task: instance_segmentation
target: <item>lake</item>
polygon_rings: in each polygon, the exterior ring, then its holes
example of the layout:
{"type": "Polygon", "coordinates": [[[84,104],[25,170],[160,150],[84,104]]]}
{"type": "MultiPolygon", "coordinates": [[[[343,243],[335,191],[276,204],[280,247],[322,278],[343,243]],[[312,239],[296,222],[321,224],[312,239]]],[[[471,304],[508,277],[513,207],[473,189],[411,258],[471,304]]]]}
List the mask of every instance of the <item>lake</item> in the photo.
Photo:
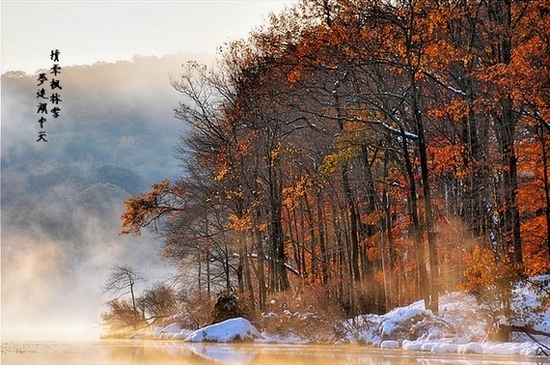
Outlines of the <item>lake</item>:
{"type": "Polygon", "coordinates": [[[114,340],[71,341],[43,341],[7,341],[2,343],[1,364],[183,364],[239,364],[262,365],[270,364],[301,365],[372,364],[389,365],[421,364],[425,365],[446,364],[482,365],[499,364],[513,364],[530,365],[550,364],[550,359],[503,356],[496,356],[441,354],[375,349],[364,346],[302,345],[192,343],[176,341],[114,340]]]}

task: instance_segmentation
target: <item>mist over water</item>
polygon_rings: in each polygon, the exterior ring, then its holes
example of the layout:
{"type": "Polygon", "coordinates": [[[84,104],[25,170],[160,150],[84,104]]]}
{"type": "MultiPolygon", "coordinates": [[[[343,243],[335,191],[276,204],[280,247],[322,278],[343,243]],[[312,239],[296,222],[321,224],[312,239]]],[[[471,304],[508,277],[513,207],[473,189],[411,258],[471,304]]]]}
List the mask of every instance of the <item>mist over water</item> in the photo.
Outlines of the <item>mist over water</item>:
{"type": "Polygon", "coordinates": [[[114,297],[103,293],[103,286],[114,264],[127,264],[144,273],[147,281],[136,285],[137,294],[154,282],[166,279],[169,271],[159,257],[159,241],[145,230],[141,237],[119,236],[121,214],[124,200],[149,189],[150,184],[178,174],[178,162],[173,155],[173,147],[183,126],[173,117],[173,109],[177,107],[178,95],[169,84],[169,74],[178,75],[181,65],[190,58],[180,55],[161,58],[151,57],[137,57],[133,62],[101,63],[90,66],[63,68],[63,113],[59,119],[50,118],[45,126],[48,133],[49,143],[35,143],[39,128],[36,111],[36,75],[14,72],[2,75],[1,266],[2,338],[45,339],[66,335],[97,339],[101,331],[100,314],[106,310],[104,303],[114,297]]]}
{"type": "Polygon", "coordinates": [[[3,229],[2,236],[2,334],[4,338],[12,336],[44,339],[65,334],[98,338],[101,329],[99,323],[100,313],[105,310],[104,303],[111,298],[103,293],[103,286],[111,268],[114,264],[123,262],[137,268],[145,273],[149,281],[161,280],[168,274],[157,255],[158,243],[148,236],[137,239],[117,236],[117,230],[103,226],[99,220],[91,217],[87,222],[82,222],[82,228],[85,233],[77,242],[53,240],[45,233],[41,237],[29,237],[22,234],[12,234],[3,229]]]}

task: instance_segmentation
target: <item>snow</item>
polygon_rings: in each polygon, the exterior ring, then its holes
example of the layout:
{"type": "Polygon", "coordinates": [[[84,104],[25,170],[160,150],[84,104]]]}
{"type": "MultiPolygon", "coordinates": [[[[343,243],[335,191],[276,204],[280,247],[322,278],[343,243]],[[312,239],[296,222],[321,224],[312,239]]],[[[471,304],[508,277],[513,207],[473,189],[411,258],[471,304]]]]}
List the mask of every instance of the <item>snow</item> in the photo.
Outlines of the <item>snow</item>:
{"type": "MultiPolygon", "coordinates": [[[[368,315],[357,317],[344,323],[347,330],[345,338],[340,342],[355,343],[363,343],[388,349],[388,341],[397,341],[403,350],[439,353],[490,354],[532,356],[536,355],[542,346],[525,335],[513,335],[513,341],[502,343],[487,340],[486,323],[474,297],[470,295],[458,293],[451,293],[440,297],[440,312],[437,317],[430,310],[424,310],[423,301],[418,301],[406,307],[396,309],[384,315],[368,315]]],[[[547,311],[538,315],[532,314],[532,318],[527,320],[536,329],[546,332],[550,329],[550,313],[547,311]]],[[[523,292],[521,297],[522,302],[515,305],[534,308],[536,300],[534,294],[530,292],[523,292]]],[[[550,340],[541,336],[535,336],[544,346],[550,346],[550,340]]]]}
{"type": "Polygon", "coordinates": [[[384,341],[380,344],[380,348],[385,349],[395,349],[399,348],[399,343],[398,341],[386,340],[388,341],[384,341]]]}
{"type": "Polygon", "coordinates": [[[256,338],[260,338],[260,335],[256,328],[246,319],[242,318],[234,318],[216,324],[210,325],[195,331],[188,335],[185,339],[185,341],[192,342],[202,342],[206,341],[217,342],[230,342],[237,339],[244,340],[253,340],[256,338]]]}
{"type": "MultiPolygon", "coordinates": [[[[335,324],[332,344],[362,344],[385,349],[401,349],[405,351],[418,351],[439,354],[444,353],[533,356],[541,354],[541,348],[548,355],[550,346],[550,338],[538,335],[531,338],[525,334],[513,332],[509,342],[490,342],[486,331],[488,319],[472,295],[456,292],[440,295],[439,315],[435,315],[429,310],[424,309],[424,301],[417,301],[405,307],[397,308],[383,315],[368,314],[357,316],[335,324]]],[[[239,340],[249,340],[257,343],[304,344],[317,342],[316,338],[307,339],[294,333],[269,333],[265,330],[261,332],[245,318],[235,318],[191,332],[174,323],[156,329],[152,337],[160,339],[181,339],[191,342],[219,342],[223,343],[239,340]]],[[[528,308],[535,308],[540,304],[535,293],[527,288],[520,288],[515,290],[518,298],[512,305],[524,311],[523,324],[542,332],[550,333],[550,310],[539,312],[528,308]]],[[[291,316],[299,320],[307,321],[309,317],[307,313],[297,313],[288,311],[287,316],[291,316]]],[[[264,319],[278,320],[279,316],[271,311],[262,315],[264,319]]],[[[205,348],[197,347],[197,352],[205,352],[205,348]]],[[[510,323],[510,325],[522,325],[521,323],[510,323]]]]}
{"type": "MultiPolygon", "coordinates": [[[[386,129],[393,133],[398,134],[396,135],[401,135],[402,131],[389,125],[383,122],[379,121],[380,124],[386,129]]],[[[411,132],[405,131],[404,132],[405,137],[410,139],[417,140],[419,136],[411,132]]]]}
{"type": "Polygon", "coordinates": [[[152,337],[159,339],[165,339],[169,340],[184,339],[192,333],[192,331],[187,329],[182,328],[179,323],[172,323],[164,327],[157,327],[153,333],[152,337]]]}

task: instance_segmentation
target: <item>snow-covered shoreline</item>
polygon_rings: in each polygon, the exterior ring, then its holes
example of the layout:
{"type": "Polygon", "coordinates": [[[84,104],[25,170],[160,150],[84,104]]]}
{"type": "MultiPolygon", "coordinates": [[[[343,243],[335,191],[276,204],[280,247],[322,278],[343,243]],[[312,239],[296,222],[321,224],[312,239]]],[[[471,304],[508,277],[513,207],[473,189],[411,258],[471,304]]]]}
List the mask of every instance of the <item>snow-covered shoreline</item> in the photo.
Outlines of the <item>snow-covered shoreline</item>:
{"type": "MultiPolygon", "coordinates": [[[[447,353],[497,355],[536,356],[545,356],[550,353],[550,338],[542,336],[529,336],[519,333],[512,333],[510,342],[489,342],[486,327],[487,321],[473,296],[461,293],[450,293],[440,297],[440,314],[434,315],[430,310],[425,310],[423,301],[417,301],[406,307],[397,308],[383,315],[368,314],[355,317],[336,324],[335,330],[338,334],[327,344],[355,344],[384,349],[400,349],[406,351],[419,351],[436,354],[447,353]]],[[[270,333],[263,329],[258,330],[252,323],[243,318],[236,318],[192,331],[174,323],[155,329],[149,338],[167,340],[181,340],[191,342],[230,342],[236,340],[258,343],[293,344],[324,343],[318,339],[310,338],[291,333],[270,333]]],[[[546,333],[550,333],[550,312],[534,313],[526,320],[533,328],[546,333]]],[[[533,301],[535,297],[526,293],[522,300],[533,301]]],[[[304,323],[308,322],[308,313],[301,313],[304,323]]],[[[263,314],[263,319],[274,315],[269,312],[263,314]]]]}

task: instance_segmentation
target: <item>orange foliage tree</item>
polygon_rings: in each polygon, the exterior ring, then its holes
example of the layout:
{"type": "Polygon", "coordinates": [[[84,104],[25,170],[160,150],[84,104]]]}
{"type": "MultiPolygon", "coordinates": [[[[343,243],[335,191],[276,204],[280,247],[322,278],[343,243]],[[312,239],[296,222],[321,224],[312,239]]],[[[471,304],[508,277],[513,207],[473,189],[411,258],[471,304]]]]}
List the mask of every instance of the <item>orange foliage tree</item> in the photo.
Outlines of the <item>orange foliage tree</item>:
{"type": "Polygon", "coordinates": [[[325,1],[304,0],[277,16],[271,15],[269,24],[252,32],[249,40],[232,42],[222,50],[220,63],[212,70],[191,62],[174,86],[186,99],[175,115],[190,126],[189,134],[183,138],[178,149],[186,170],[182,181],[154,184],[150,192],[128,200],[123,218],[123,233],[139,234],[142,227],[164,221],[166,247],[177,253],[183,239],[197,243],[196,259],[218,256],[226,288],[236,287],[264,308],[269,292],[313,289],[341,307],[346,313],[381,312],[422,297],[427,308],[438,311],[438,293],[462,285],[476,292],[494,284],[492,276],[499,274],[505,292],[524,273],[531,275],[547,273],[550,268],[549,118],[550,6],[542,1],[329,0],[325,1]]]}

